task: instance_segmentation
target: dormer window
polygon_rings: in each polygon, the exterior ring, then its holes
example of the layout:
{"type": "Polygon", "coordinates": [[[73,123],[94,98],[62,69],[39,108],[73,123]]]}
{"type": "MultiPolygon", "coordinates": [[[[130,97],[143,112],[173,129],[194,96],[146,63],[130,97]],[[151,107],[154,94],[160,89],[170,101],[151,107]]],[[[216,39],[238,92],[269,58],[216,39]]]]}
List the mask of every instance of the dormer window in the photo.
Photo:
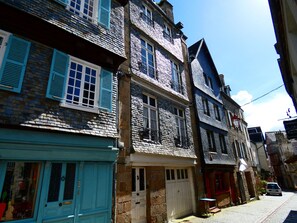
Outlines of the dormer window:
{"type": "Polygon", "coordinates": [[[170,27],[166,24],[164,24],[164,28],[163,33],[164,38],[168,40],[170,42],[172,42],[172,31],[170,27]]]}
{"type": "Polygon", "coordinates": [[[154,24],[153,21],[152,12],[147,6],[143,4],[141,7],[141,17],[145,22],[151,26],[155,25],[154,24]]]}

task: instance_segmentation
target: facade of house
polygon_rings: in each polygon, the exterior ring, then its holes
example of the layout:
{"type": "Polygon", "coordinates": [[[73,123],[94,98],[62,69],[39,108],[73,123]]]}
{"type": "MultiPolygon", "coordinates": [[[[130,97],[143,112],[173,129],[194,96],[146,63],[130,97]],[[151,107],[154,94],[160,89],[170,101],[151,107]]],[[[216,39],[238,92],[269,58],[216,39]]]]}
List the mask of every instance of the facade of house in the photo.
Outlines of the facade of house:
{"type": "Polygon", "coordinates": [[[18,0],[0,0],[0,171],[0,222],[11,222],[112,222],[112,201],[114,166],[118,154],[117,143],[118,132],[117,127],[117,94],[118,86],[117,71],[119,66],[125,59],[124,34],[124,9],[125,1],[116,0],[83,1],[63,0],[18,0]]]}
{"type": "Polygon", "coordinates": [[[264,136],[262,132],[261,127],[250,127],[249,129],[248,127],[248,132],[251,144],[251,149],[253,154],[258,154],[255,156],[255,155],[253,156],[259,158],[257,162],[256,160],[257,166],[257,168],[261,176],[261,178],[266,180],[270,177],[271,173],[271,167],[269,161],[269,159],[266,148],[264,136]]]}
{"type": "Polygon", "coordinates": [[[282,188],[297,189],[297,164],[289,161],[292,156],[297,154],[297,143],[295,139],[289,140],[287,139],[285,131],[275,131],[273,132],[266,132],[265,135],[266,143],[267,147],[267,151],[270,158],[270,162],[273,170],[274,176],[277,181],[282,188]]]}
{"type": "Polygon", "coordinates": [[[247,124],[244,118],[243,111],[239,105],[232,99],[230,93],[231,89],[229,85],[225,85],[224,75],[220,74],[221,84],[222,82],[221,94],[226,114],[228,126],[228,135],[229,141],[232,146],[234,156],[236,164],[234,173],[235,185],[234,194],[232,194],[232,200],[234,204],[244,203],[252,199],[257,197],[255,185],[256,185],[256,180],[257,172],[253,172],[257,170],[251,151],[247,130],[247,124]]]}
{"type": "Polygon", "coordinates": [[[130,0],[125,9],[126,52],[128,59],[121,67],[122,73],[119,83],[120,88],[119,97],[120,116],[119,121],[120,139],[122,146],[117,164],[116,213],[116,222],[163,222],[195,212],[194,168],[196,160],[193,144],[192,131],[186,82],[187,74],[184,62],[185,53],[182,52],[185,38],[181,31],[182,23],[174,23],[172,4],[164,0],[157,4],[153,1],[130,0]]]}
{"type": "Polygon", "coordinates": [[[227,136],[228,130],[221,96],[220,92],[221,84],[219,76],[204,39],[203,39],[189,47],[189,54],[192,76],[193,100],[196,111],[196,118],[199,122],[195,125],[200,136],[196,139],[199,145],[197,153],[201,159],[202,171],[204,178],[205,192],[204,197],[217,199],[215,203],[209,205],[216,205],[220,207],[229,206],[232,202],[232,185],[234,185],[235,180],[233,176],[235,161],[233,153],[227,136]]]}
{"type": "Polygon", "coordinates": [[[283,80],[285,86],[288,94],[291,98],[295,107],[295,111],[297,108],[297,50],[297,5],[296,1],[292,0],[269,0],[270,9],[276,37],[277,42],[275,45],[276,52],[279,54],[278,62],[283,80]]]}

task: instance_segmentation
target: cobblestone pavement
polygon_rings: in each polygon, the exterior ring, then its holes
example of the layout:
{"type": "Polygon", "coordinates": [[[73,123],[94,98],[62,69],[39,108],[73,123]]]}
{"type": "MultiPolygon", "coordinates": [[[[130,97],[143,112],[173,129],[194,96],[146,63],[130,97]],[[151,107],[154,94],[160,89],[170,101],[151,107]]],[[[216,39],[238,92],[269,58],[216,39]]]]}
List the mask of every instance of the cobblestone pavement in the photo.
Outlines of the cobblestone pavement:
{"type": "Polygon", "coordinates": [[[172,222],[193,223],[284,223],[297,223],[297,192],[283,192],[283,196],[261,196],[259,200],[255,200],[246,204],[220,209],[222,211],[208,218],[201,218],[193,216],[190,216],[186,218],[175,220],[172,222]]]}

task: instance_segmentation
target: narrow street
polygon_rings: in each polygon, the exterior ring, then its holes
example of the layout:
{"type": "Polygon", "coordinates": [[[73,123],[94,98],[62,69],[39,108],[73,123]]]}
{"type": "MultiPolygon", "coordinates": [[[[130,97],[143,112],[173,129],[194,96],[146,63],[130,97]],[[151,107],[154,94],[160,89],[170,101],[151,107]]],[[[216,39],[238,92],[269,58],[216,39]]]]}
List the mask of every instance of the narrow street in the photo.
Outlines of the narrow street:
{"type": "Polygon", "coordinates": [[[293,223],[297,222],[297,192],[283,192],[283,197],[275,196],[261,196],[260,200],[256,200],[243,205],[236,206],[223,209],[218,213],[208,218],[200,218],[192,216],[182,219],[176,220],[173,222],[196,223],[247,223],[293,223]]]}

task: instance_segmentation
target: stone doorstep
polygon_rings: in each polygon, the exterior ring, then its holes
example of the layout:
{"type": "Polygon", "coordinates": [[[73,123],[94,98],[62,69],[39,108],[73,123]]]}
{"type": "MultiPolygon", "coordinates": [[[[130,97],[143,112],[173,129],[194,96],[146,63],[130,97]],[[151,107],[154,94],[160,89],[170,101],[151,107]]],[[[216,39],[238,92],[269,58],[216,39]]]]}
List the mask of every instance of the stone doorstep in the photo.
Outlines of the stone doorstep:
{"type": "Polygon", "coordinates": [[[209,213],[213,214],[213,215],[219,212],[221,212],[221,209],[217,207],[213,207],[209,209],[209,213]]]}

